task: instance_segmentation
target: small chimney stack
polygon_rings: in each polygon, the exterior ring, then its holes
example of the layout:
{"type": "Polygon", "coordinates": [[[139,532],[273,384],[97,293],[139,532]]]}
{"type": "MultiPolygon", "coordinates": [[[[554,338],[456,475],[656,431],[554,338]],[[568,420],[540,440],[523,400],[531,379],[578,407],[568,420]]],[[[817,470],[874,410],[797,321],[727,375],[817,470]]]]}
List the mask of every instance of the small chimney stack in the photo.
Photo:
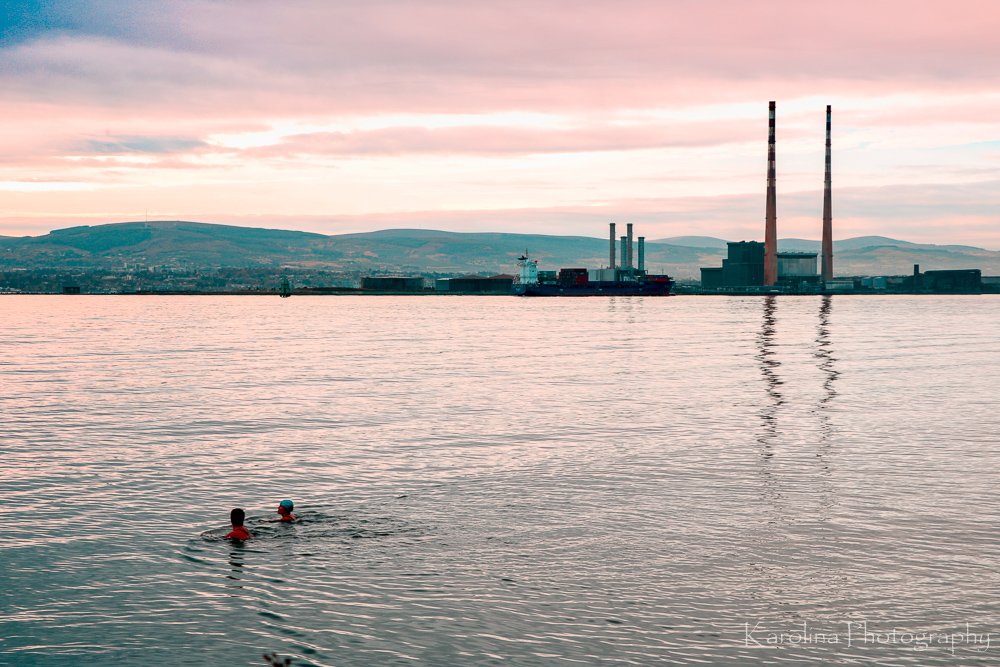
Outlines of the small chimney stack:
{"type": "Polygon", "coordinates": [[[637,267],[640,272],[644,271],[644,251],[645,237],[639,235],[638,240],[638,265],[637,267]]]}
{"type": "Polygon", "coordinates": [[[620,268],[624,269],[627,268],[627,236],[620,236],[620,268]]]}
{"type": "Polygon", "coordinates": [[[627,256],[626,265],[628,269],[632,269],[634,267],[633,260],[633,223],[627,223],[627,256]]]}
{"type": "Polygon", "coordinates": [[[610,225],[609,249],[610,255],[609,264],[609,268],[614,269],[616,268],[616,249],[615,245],[616,237],[616,223],[612,222],[610,225]]]}

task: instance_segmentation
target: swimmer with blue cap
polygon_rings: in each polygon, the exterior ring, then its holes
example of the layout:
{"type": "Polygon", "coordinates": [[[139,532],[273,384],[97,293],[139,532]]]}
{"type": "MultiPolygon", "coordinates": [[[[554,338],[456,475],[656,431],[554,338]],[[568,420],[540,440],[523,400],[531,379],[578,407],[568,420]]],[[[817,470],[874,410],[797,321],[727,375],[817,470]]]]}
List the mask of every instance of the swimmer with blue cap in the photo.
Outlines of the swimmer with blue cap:
{"type": "Polygon", "coordinates": [[[280,516],[279,522],[293,522],[297,520],[297,517],[291,512],[294,508],[294,504],[292,500],[286,499],[280,502],[277,511],[280,516]]]}

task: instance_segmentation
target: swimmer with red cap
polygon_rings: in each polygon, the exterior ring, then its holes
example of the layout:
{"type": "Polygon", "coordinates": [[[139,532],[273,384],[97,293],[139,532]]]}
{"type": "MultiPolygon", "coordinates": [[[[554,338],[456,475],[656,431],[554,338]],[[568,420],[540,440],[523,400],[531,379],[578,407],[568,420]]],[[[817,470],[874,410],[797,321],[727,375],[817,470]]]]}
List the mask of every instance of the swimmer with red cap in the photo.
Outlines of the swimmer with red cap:
{"type": "Polygon", "coordinates": [[[277,511],[281,518],[276,521],[281,522],[293,522],[297,520],[297,517],[291,512],[294,508],[294,504],[292,500],[286,499],[280,502],[277,511]]]}
{"type": "Polygon", "coordinates": [[[253,536],[251,532],[244,526],[245,514],[244,510],[240,508],[234,508],[231,512],[232,531],[227,534],[224,539],[231,539],[241,541],[250,540],[253,536]]]}

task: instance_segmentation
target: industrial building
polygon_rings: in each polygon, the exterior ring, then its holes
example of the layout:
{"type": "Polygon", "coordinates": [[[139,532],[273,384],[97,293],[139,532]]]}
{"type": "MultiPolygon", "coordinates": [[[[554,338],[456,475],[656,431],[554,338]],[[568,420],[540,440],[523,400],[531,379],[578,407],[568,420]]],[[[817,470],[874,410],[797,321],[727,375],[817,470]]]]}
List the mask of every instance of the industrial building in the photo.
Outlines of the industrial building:
{"type": "MultiPolygon", "coordinates": [[[[766,244],[754,241],[727,242],[727,258],[723,260],[722,268],[701,268],[702,288],[709,289],[766,287],[766,244]]],[[[803,283],[813,285],[817,284],[819,279],[817,271],[817,253],[786,252],[775,254],[777,265],[777,275],[776,284],[791,287],[801,287],[803,283]]]]}
{"type": "Polygon", "coordinates": [[[440,280],[436,281],[436,290],[457,294],[512,294],[513,276],[502,274],[488,277],[473,275],[440,280]]]}
{"type": "Polygon", "coordinates": [[[723,260],[722,268],[701,268],[702,286],[711,289],[740,287],[763,286],[765,282],[765,245],[755,241],[727,242],[727,258],[723,260]]]}
{"type": "Polygon", "coordinates": [[[700,269],[701,275],[701,287],[704,289],[718,289],[724,286],[723,267],[703,267],[700,269]]]}
{"type": "Polygon", "coordinates": [[[362,290],[385,292],[419,292],[424,291],[425,285],[425,280],[421,277],[405,276],[369,276],[362,279],[362,290]]]}
{"type": "MultiPolygon", "coordinates": [[[[776,104],[773,100],[769,103],[765,221],[765,240],[763,244],[755,241],[729,242],[722,267],[701,268],[701,288],[707,290],[760,292],[771,291],[799,293],[861,291],[903,291],[917,293],[982,293],[1000,289],[994,282],[984,280],[979,269],[929,271],[921,273],[917,264],[911,277],[843,278],[838,280],[833,277],[832,204],[832,106],[826,105],[824,178],[821,253],[778,252],[776,197],[776,104]]],[[[622,254],[631,257],[631,243],[626,247],[622,236],[622,254]]],[[[612,243],[611,254],[613,263],[614,247],[612,243]]]]}
{"type": "Polygon", "coordinates": [[[633,223],[626,223],[627,234],[616,240],[616,222],[609,224],[609,265],[605,267],[591,269],[583,268],[564,268],[557,271],[536,271],[535,278],[538,283],[544,285],[568,285],[572,284],[628,282],[643,279],[647,276],[645,265],[645,237],[641,236],[637,237],[637,243],[633,245],[633,223]],[[620,260],[616,255],[616,241],[620,242],[620,260]]]}
{"type": "Polygon", "coordinates": [[[931,270],[915,276],[919,278],[918,283],[918,290],[923,291],[941,293],[981,293],[984,288],[980,269],[964,269],[962,270],[931,270]]]}
{"type": "Polygon", "coordinates": [[[862,289],[866,289],[874,291],[884,291],[888,289],[890,285],[889,278],[884,276],[877,276],[871,277],[867,276],[860,279],[860,286],[862,289]]]}
{"type": "Polygon", "coordinates": [[[626,223],[627,235],[620,237],[620,257],[616,255],[616,222],[609,224],[609,245],[608,266],[597,268],[564,267],[557,271],[538,271],[538,260],[530,258],[526,252],[518,258],[518,274],[513,285],[514,293],[520,296],[537,297],[637,296],[670,296],[675,281],[669,276],[649,274],[645,268],[645,237],[639,235],[636,249],[633,244],[633,223],[626,223]],[[636,260],[633,255],[634,250],[638,251],[636,260]]]}
{"type": "Polygon", "coordinates": [[[794,287],[805,284],[814,285],[818,284],[820,277],[817,271],[818,254],[803,252],[778,252],[777,256],[778,262],[778,283],[794,287]]]}

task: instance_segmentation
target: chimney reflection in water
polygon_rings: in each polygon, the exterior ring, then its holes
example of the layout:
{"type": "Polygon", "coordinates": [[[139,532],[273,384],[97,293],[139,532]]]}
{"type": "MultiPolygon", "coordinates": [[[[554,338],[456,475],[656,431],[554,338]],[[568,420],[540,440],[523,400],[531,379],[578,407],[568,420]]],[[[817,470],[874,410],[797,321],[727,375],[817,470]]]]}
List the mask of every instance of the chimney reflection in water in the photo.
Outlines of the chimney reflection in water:
{"type": "Polygon", "coordinates": [[[823,374],[823,393],[817,405],[816,412],[820,421],[820,435],[822,444],[826,446],[832,433],[832,427],[829,414],[829,404],[837,394],[835,383],[840,373],[833,367],[837,360],[833,355],[831,344],[829,327],[832,310],[832,295],[823,295],[821,299],[814,356],[817,360],[817,366],[823,374]]]}
{"type": "Polygon", "coordinates": [[[763,447],[763,457],[772,457],[771,445],[777,436],[777,411],[784,402],[783,394],[778,390],[782,383],[776,371],[782,365],[776,358],[775,325],[777,300],[775,296],[770,295],[763,298],[764,307],[761,329],[757,339],[758,352],[755,357],[760,364],[761,374],[765,381],[769,400],[765,403],[760,412],[763,431],[758,441],[763,447]]]}

